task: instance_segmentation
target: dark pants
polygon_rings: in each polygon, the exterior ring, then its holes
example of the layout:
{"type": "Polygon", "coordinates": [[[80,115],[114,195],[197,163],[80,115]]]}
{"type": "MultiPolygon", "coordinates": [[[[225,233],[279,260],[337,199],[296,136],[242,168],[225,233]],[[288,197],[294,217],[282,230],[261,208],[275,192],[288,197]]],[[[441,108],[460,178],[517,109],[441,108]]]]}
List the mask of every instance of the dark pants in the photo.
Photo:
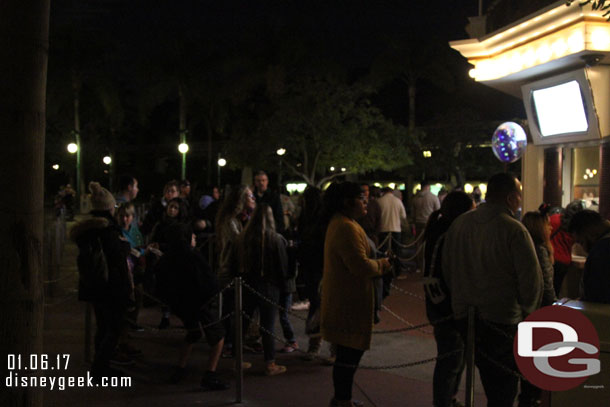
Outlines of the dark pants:
{"type": "Polygon", "coordinates": [[[312,320],[316,312],[320,306],[320,300],[319,285],[322,278],[322,270],[316,270],[312,268],[303,268],[303,274],[306,286],[306,291],[310,304],[307,317],[306,332],[309,335],[315,335],[319,334],[319,323],[313,325],[312,320]]]}
{"type": "Polygon", "coordinates": [[[567,274],[569,269],[569,265],[559,262],[555,262],[553,266],[554,272],[553,279],[554,289],[557,297],[560,298],[560,294],[562,286],[564,279],[567,274]]]}
{"type": "MultiPolygon", "coordinates": [[[[513,353],[513,345],[514,337],[517,331],[517,325],[500,324],[477,319],[475,330],[475,363],[478,369],[488,402],[488,407],[512,407],[517,393],[519,378],[515,375],[510,373],[507,369],[513,372],[518,372],[513,353]]],[[[466,343],[467,319],[456,321],[461,334],[466,343]]]]}
{"type": "Polygon", "coordinates": [[[282,329],[285,340],[289,343],[295,342],[294,330],[291,323],[289,319],[287,310],[290,310],[292,303],[292,293],[288,293],[281,291],[279,298],[279,304],[284,310],[278,308],[280,324],[282,329]]]}
{"type": "Polygon", "coordinates": [[[463,371],[465,366],[464,351],[464,342],[454,320],[449,320],[438,324],[434,326],[434,335],[437,346],[437,355],[442,355],[459,350],[459,352],[448,357],[443,358],[436,361],[433,378],[433,403],[435,407],[449,407],[458,391],[463,371]]]}
{"type": "MultiPolygon", "coordinates": [[[[274,337],[265,331],[274,332],[275,322],[275,317],[277,312],[276,307],[248,290],[244,290],[244,312],[250,317],[252,317],[254,310],[258,308],[260,316],[260,326],[265,329],[260,329],[265,361],[268,362],[275,360],[275,344],[274,337]]],[[[265,282],[260,282],[252,283],[248,282],[254,289],[275,304],[279,302],[280,291],[279,287],[273,285],[265,282]]],[[[244,318],[244,331],[245,333],[250,322],[248,318],[244,318]]]]}
{"type": "MultiPolygon", "coordinates": [[[[379,251],[384,252],[388,250],[392,250],[392,252],[396,254],[399,253],[399,247],[396,243],[401,243],[401,232],[381,232],[379,236],[380,245],[390,234],[390,237],[387,242],[383,243],[378,249],[379,251]]],[[[383,283],[382,298],[385,299],[389,295],[393,278],[392,274],[386,274],[382,277],[383,283]]]]}
{"type": "Polygon", "coordinates": [[[116,349],[124,324],[124,319],[126,310],[125,307],[109,302],[93,302],[93,306],[95,314],[97,327],[94,341],[95,349],[95,353],[92,370],[97,372],[108,368],[110,360],[116,349]]]}
{"type": "Polygon", "coordinates": [[[340,345],[337,345],[335,365],[333,369],[333,381],[335,394],[334,399],[340,401],[351,400],[352,396],[352,390],[354,375],[364,351],[340,345]]]}

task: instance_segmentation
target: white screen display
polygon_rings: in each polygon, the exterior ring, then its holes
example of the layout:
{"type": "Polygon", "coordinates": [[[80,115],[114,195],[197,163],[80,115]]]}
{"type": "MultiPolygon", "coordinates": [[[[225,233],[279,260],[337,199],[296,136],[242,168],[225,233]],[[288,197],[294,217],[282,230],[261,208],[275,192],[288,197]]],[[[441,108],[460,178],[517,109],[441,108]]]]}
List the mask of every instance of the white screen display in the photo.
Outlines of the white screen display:
{"type": "Polygon", "coordinates": [[[544,137],[561,134],[584,132],[588,130],[588,124],[580,88],[577,81],[574,80],[555,86],[532,91],[535,108],[540,128],[540,133],[544,137]]]}

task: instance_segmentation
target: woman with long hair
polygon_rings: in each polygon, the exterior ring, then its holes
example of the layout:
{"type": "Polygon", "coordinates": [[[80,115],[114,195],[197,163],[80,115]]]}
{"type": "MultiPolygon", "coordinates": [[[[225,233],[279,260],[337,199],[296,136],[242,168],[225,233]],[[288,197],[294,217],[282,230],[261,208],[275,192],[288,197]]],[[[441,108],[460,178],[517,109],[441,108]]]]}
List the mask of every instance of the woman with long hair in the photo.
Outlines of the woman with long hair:
{"type": "Polygon", "coordinates": [[[330,406],[355,406],[351,399],[354,375],[362,356],[370,347],[374,314],[374,279],[390,269],[390,263],[387,258],[377,259],[370,259],[371,250],[364,229],[355,221],[366,214],[366,205],[359,185],[351,182],[345,182],[341,184],[334,184],[327,190],[324,200],[328,216],[330,220],[326,231],[324,250],[324,268],[322,282],[321,315],[321,331],[324,339],[336,345],[336,359],[333,372],[334,396],[331,401],[330,406]]]}
{"type": "MultiPolygon", "coordinates": [[[[260,204],[255,210],[249,222],[240,237],[238,247],[239,258],[241,262],[240,270],[246,283],[259,293],[274,303],[278,303],[281,289],[285,280],[288,263],[286,248],[287,244],[285,239],[275,230],[275,224],[272,209],[268,204],[260,204]]],[[[271,376],[281,374],[286,371],[286,367],[275,364],[275,346],[272,334],[274,330],[276,310],[274,306],[254,293],[246,291],[244,308],[247,315],[251,317],[255,308],[259,308],[262,342],[266,366],[265,371],[266,375],[271,376]]]]}
{"type": "MultiPolygon", "coordinates": [[[[221,288],[229,284],[238,272],[239,263],[236,248],[238,238],[249,219],[256,205],[254,196],[249,187],[242,185],[231,187],[227,193],[217,214],[215,227],[216,235],[215,245],[218,255],[217,278],[221,288]]],[[[230,357],[233,353],[232,345],[233,335],[232,319],[226,319],[225,324],[226,333],[224,357],[230,357]]],[[[232,291],[226,291],[223,295],[223,310],[227,314],[234,310],[234,297],[232,291]]]]}
{"type": "Polygon", "coordinates": [[[428,219],[424,233],[424,285],[426,296],[426,310],[428,319],[434,324],[434,336],[437,346],[438,355],[453,353],[448,357],[437,360],[434,371],[433,380],[433,406],[438,407],[448,407],[457,404],[456,398],[464,366],[464,343],[453,318],[447,320],[452,314],[450,294],[442,276],[442,247],[445,233],[456,218],[460,215],[474,208],[475,204],[472,198],[463,191],[453,191],[443,199],[440,209],[432,213],[428,219]],[[439,319],[444,321],[435,324],[439,319]]]}

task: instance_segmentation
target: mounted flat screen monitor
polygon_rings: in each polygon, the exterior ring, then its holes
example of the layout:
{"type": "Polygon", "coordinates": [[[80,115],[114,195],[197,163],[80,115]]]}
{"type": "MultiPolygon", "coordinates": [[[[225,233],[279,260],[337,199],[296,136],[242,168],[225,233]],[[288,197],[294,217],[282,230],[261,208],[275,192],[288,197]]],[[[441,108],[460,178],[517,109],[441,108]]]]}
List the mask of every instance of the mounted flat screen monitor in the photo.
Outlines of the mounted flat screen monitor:
{"type": "Polygon", "coordinates": [[[560,143],[599,139],[599,126],[590,86],[583,69],[558,75],[522,86],[522,92],[532,138],[535,144],[560,144],[560,143]]]}

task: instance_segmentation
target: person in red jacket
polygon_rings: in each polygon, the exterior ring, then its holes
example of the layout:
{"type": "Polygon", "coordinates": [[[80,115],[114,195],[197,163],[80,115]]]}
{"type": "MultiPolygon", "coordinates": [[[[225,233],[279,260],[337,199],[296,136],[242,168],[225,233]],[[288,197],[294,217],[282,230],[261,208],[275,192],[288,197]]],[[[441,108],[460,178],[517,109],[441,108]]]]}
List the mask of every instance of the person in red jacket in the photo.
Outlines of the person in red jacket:
{"type": "Polygon", "coordinates": [[[553,265],[554,271],[553,284],[557,298],[561,290],[562,284],[572,260],[571,256],[572,248],[574,241],[572,234],[568,230],[569,223],[573,215],[584,209],[582,201],[576,200],[569,204],[561,213],[554,214],[550,216],[550,220],[552,228],[551,235],[551,243],[553,247],[555,264],[553,265]]]}

